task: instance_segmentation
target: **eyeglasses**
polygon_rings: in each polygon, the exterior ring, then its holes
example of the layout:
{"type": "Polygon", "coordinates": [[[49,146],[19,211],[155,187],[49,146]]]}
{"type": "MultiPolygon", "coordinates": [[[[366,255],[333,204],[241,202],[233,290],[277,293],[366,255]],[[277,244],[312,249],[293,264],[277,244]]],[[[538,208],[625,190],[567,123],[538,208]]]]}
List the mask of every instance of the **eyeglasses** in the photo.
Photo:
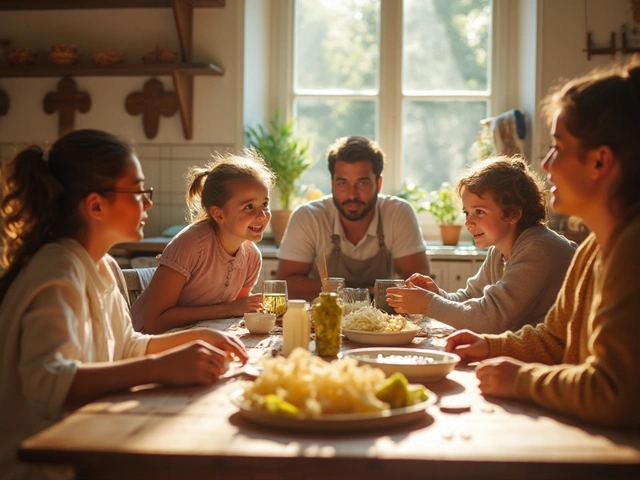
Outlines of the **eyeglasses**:
{"type": "Polygon", "coordinates": [[[152,201],[153,193],[153,187],[143,190],[134,191],[122,190],[105,190],[100,193],[112,193],[133,194],[136,200],[140,202],[143,198],[143,194],[147,201],[152,201]]]}

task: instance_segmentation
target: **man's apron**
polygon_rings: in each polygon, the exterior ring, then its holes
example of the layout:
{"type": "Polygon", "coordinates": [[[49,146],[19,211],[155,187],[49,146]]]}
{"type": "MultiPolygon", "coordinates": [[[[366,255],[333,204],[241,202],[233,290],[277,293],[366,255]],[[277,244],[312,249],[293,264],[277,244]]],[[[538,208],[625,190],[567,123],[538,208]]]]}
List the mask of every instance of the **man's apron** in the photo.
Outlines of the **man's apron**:
{"type": "Polygon", "coordinates": [[[371,258],[364,260],[360,260],[348,257],[342,253],[340,248],[341,236],[334,231],[331,236],[331,240],[334,246],[327,262],[328,275],[332,277],[341,277],[345,279],[345,283],[347,287],[354,288],[369,287],[374,285],[376,279],[387,278],[392,278],[392,260],[391,253],[384,243],[384,234],[382,226],[382,218],[379,210],[377,233],[379,247],[379,251],[371,258]]]}

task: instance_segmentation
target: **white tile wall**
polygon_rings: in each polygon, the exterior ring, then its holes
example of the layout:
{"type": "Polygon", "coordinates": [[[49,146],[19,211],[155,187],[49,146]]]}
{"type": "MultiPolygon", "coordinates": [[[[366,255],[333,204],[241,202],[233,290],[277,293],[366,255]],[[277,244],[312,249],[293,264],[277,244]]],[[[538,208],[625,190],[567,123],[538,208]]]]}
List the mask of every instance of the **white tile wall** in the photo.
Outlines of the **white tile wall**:
{"type": "Polygon", "coordinates": [[[190,166],[197,165],[204,165],[210,158],[212,152],[223,152],[234,149],[231,145],[169,145],[142,145],[138,147],[138,153],[147,180],[146,184],[154,187],[154,206],[149,212],[149,219],[145,228],[146,237],[158,236],[162,231],[171,226],[186,223],[186,204],[185,200],[186,182],[185,176],[190,166]]]}
{"type": "MultiPolygon", "coordinates": [[[[145,237],[159,236],[163,230],[171,226],[186,223],[186,204],[185,200],[186,182],[185,176],[189,167],[193,165],[204,165],[210,158],[211,153],[233,151],[234,147],[230,145],[173,145],[137,144],[136,149],[146,178],[145,185],[154,187],[154,206],[149,212],[149,216],[145,229],[145,237]]],[[[0,159],[8,157],[15,152],[15,146],[10,144],[0,144],[0,159]]]]}

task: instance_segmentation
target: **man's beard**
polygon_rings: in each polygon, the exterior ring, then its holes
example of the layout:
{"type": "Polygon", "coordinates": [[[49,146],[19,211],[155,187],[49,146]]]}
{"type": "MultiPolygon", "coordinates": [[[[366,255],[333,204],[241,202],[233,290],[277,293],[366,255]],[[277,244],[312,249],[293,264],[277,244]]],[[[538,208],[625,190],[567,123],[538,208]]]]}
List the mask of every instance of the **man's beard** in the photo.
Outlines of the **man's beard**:
{"type": "Polygon", "coordinates": [[[377,192],[367,204],[360,200],[350,200],[346,201],[341,204],[333,196],[333,202],[336,207],[343,217],[350,221],[358,221],[365,217],[368,213],[372,211],[376,204],[377,200],[377,192]],[[344,204],[348,204],[350,203],[355,203],[360,205],[364,205],[363,211],[351,213],[345,210],[343,206],[344,204]]]}

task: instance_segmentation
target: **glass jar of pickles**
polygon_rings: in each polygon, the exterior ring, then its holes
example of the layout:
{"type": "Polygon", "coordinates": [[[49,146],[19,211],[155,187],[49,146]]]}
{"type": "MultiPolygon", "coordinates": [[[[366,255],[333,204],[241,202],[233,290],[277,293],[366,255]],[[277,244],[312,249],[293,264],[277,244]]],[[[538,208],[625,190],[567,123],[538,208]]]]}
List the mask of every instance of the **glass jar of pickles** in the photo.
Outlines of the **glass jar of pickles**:
{"type": "Polygon", "coordinates": [[[333,356],[339,353],[341,341],[341,328],[344,303],[338,294],[334,292],[322,292],[314,303],[313,308],[313,313],[315,325],[315,331],[316,353],[322,356],[333,356]]]}
{"type": "Polygon", "coordinates": [[[337,293],[340,298],[343,298],[343,296],[345,285],[345,279],[341,277],[327,277],[322,279],[322,292],[333,292],[337,293]]]}

